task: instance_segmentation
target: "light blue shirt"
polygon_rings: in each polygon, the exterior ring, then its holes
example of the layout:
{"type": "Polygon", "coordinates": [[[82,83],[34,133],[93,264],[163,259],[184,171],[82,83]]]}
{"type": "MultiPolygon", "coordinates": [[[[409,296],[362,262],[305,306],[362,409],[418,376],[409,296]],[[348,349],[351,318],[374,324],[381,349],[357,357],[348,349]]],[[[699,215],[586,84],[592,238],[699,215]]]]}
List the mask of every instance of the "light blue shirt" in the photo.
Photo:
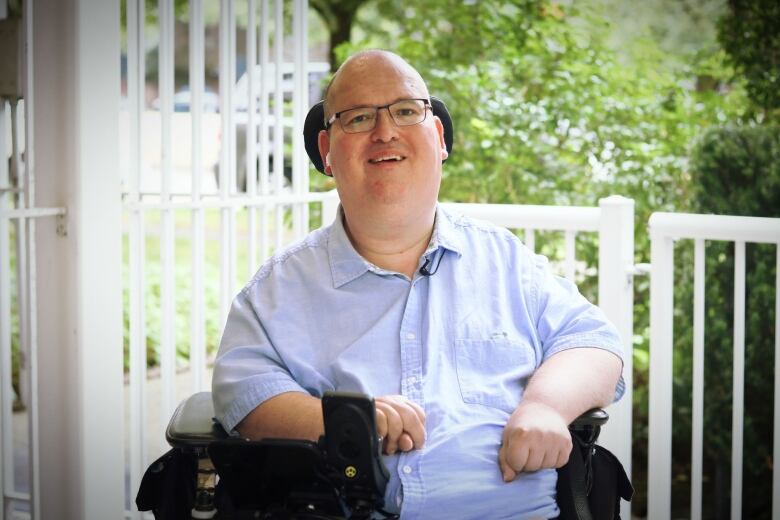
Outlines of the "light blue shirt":
{"type": "MultiPolygon", "coordinates": [[[[260,403],[283,392],[298,391],[321,397],[326,390],[356,391],[374,396],[401,394],[421,405],[426,415],[426,441],[423,449],[383,457],[391,476],[386,492],[386,509],[400,511],[404,519],[556,518],[556,470],[522,473],[512,483],[503,482],[497,460],[504,425],[520,400],[529,377],[551,354],[575,347],[598,347],[623,356],[618,335],[601,310],[589,303],[571,282],[552,274],[546,259],[529,251],[509,230],[451,214],[438,207],[432,239],[419,265],[430,259],[429,270],[439,269],[431,276],[415,274],[414,278],[381,269],[362,258],[350,243],[340,218],[269,259],[235,299],[228,318],[212,378],[216,416],[229,432],[260,403]]],[[[622,378],[616,389],[616,399],[623,393],[622,378]]]]}

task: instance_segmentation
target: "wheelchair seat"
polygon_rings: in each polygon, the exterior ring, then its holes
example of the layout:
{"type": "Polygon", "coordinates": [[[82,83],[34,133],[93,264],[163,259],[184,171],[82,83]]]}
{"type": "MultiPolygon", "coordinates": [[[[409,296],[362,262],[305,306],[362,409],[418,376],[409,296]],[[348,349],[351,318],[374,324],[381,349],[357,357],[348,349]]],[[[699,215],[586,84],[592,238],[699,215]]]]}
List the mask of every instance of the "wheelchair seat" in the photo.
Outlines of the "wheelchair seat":
{"type": "MultiPolygon", "coordinates": [[[[558,470],[558,500],[561,511],[560,520],[619,519],[619,502],[621,498],[631,500],[633,489],[619,462],[611,453],[596,444],[601,429],[608,421],[608,413],[601,409],[594,409],[582,414],[569,425],[574,447],[568,464],[558,470]]],[[[210,392],[199,392],[182,401],[170,419],[165,435],[172,452],[197,459],[197,472],[194,499],[188,502],[191,507],[191,519],[226,518],[218,515],[215,498],[217,472],[210,455],[210,446],[213,455],[225,452],[226,446],[252,443],[231,438],[215,418],[210,392]]],[[[297,514],[284,516],[246,516],[252,518],[369,518],[369,516],[302,516],[297,514]]],[[[264,459],[279,461],[283,449],[294,450],[293,441],[281,441],[278,453],[264,459]]],[[[273,465],[271,471],[254,472],[254,477],[273,481],[273,465]]],[[[144,484],[142,484],[137,501],[140,510],[154,509],[149,504],[140,502],[144,484]]],[[[269,441],[259,441],[263,449],[273,454],[273,446],[267,446],[269,441]]],[[[317,450],[316,443],[306,443],[306,451],[317,450]]],[[[155,519],[175,518],[173,516],[158,516],[155,508],[155,519]]],[[[228,483],[235,482],[236,478],[227,478],[228,483]]],[[[227,518],[239,518],[228,513],[227,518]]],[[[242,493],[246,496],[246,485],[242,493]]],[[[271,440],[271,444],[280,440],[271,440]]]]}

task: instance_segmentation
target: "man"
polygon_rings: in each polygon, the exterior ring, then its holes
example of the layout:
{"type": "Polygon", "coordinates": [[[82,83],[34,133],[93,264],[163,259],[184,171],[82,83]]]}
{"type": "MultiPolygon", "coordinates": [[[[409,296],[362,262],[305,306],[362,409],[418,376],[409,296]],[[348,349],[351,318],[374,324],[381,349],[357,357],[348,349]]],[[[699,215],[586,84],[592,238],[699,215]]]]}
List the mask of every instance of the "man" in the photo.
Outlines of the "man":
{"type": "Polygon", "coordinates": [[[508,230],[448,214],[437,205],[443,160],[447,158],[442,122],[431,113],[429,94],[420,74],[396,54],[372,50],[355,54],[339,68],[326,92],[325,127],[317,141],[326,174],[334,176],[341,202],[338,220],[269,259],[234,301],[223,336],[213,378],[215,410],[224,427],[248,438],[281,437],[317,440],[324,430],[319,396],[331,389],[363,392],[375,397],[377,424],[391,477],[386,493],[386,508],[401,512],[402,518],[553,518],[559,515],[555,500],[556,468],[566,463],[572,445],[566,425],[589,408],[606,406],[622,393],[620,343],[614,328],[569,282],[552,275],[545,259],[530,252],[508,230]]]}

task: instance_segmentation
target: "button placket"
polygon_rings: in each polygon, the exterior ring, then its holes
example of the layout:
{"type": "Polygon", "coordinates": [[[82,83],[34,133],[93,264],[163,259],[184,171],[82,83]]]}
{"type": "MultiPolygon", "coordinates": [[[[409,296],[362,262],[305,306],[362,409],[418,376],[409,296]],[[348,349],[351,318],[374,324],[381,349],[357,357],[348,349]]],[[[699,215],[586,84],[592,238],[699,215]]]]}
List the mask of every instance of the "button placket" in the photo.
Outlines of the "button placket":
{"type": "MultiPolygon", "coordinates": [[[[411,285],[401,323],[400,335],[401,363],[401,393],[407,398],[424,407],[421,381],[422,377],[422,346],[419,332],[421,328],[421,299],[417,288],[426,286],[418,284],[419,280],[415,280],[411,285]]],[[[419,450],[412,450],[411,452],[401,453],[397,469],[404,496],[402,509],[405,517],[414,518],[418,513],[424,499],[424,488],[422,478],[419,471],[419,461],[423,452],[419,450]]]]}
{"type": "Polygon", "coordinates": [[[421,311],[417,288],[419,284],[413,283],[410,290],[401,324],[400,336],[401,354],[401,394],[423,406],[422,389],[420,383],[422,376],[422,346],[417,332],[420,328],[420,317],[421,311]]]}

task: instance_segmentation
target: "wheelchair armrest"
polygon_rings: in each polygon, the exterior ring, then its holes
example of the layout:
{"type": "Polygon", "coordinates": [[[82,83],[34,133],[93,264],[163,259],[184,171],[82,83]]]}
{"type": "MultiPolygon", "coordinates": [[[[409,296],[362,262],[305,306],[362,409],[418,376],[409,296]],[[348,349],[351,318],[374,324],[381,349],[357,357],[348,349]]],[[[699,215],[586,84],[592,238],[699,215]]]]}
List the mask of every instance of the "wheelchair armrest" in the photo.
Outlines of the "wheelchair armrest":
{"type": "Polygon", "coordinates": [[[608,421],[609,417],[608,413],[604,409],[598,408],[589,410],[578,417],[569,425],[569,429],[574,430],[581,430],[590,428],[603,426],[608,421]]]}
{"type": "Polygon", "coordinates": [[[581,443],[590,448],[596,443],[600,434],[601,428],[608,421],[609,416],[605,410],[598,408],[594,408],[584,413],[575,419],[569,426],[569,430],[573,440],[576,439],[581,443]]]}
{"type": "Polygon", "coordinates": [[[169,422],[166,432],[166,440],[173,448],[188,449],[206,448],[210,442],[228,437],[228,435],[214,417],[214,413],[211,392],[199,392],[189,397],[180,403],[169,422]]]}

